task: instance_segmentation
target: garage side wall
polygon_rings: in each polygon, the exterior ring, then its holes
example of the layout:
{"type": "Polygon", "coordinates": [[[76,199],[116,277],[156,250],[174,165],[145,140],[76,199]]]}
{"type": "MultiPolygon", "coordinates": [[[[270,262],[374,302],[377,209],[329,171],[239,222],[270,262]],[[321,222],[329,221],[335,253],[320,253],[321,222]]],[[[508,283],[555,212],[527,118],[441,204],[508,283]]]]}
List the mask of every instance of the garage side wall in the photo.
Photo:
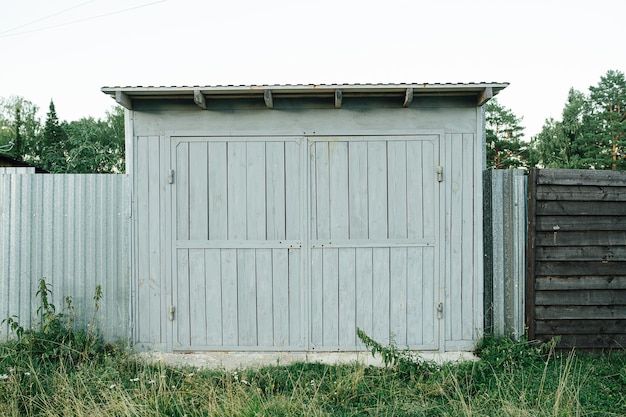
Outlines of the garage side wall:
{"type": "Polygon", "coordinates": [[[268,109],[261,103],[208,103],[207,111],[185,102],[151,100],[138,102],[129,116],[132,157],[134,228],[133,251],[133,293],[134,339],[139,348],[169,351],[171,338],[170,307],[172,303],[171,261],[172,237],[166,226],[171,219],[171,208],[166,205],[170,171],[170,137],[183,135],[222,136],[252,136],[381,135],[441,132],[439,164],[443,167],[443,181],[439,184],[440,210],[438,245],[440,296],[434,305],[441,304],[439,334],[440,350],[471,349],[482,332],[483,323],[482,232],[482,180],[483,148],[481,112],[473,100],[461,99],[422,98],[413,102],[409,108],[402,108],[394,103],[358,103],[353,106],[346,101],[341,109],[315,103],[296,105],[289,100],[275,102],[274,109],[268,109]]]}

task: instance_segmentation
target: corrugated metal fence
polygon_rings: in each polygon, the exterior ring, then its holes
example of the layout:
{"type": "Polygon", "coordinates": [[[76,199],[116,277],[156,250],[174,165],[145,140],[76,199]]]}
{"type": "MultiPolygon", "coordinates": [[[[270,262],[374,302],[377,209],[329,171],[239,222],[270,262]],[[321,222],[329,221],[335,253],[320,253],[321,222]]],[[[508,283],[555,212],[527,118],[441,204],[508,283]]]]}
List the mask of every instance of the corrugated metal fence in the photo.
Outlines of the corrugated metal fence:
{"type": "MultiPolygon", "coordinates": [[[[71,296],[77,318],[88,320],[95,316],[107,340],[128,339],[130,331],[129,303],[130,299],[130,181],[127,175],[69,175],[35,174],[30,175],[0,174],[0,320],[15,315],[23,327],[30,327],[37,324],[36,311],[40,303],[35,295],[38,282],[43,276],[52,287],[53,300],[58,312],[63,308],[65,296],[71,296]],[[104,294],[97,313],[93,298],[97,284],[101,286],[104,294]]],[[[4,325],[0,329],[0,338],[6,337],[8,328],[4,325]]]]}
{"type": "Polygon", "coordinates": [[[485,330],[496,335],[509,335],[518,338],[525,333],[524,314],[527,227],[527,178],[524,170],[495,170],[493,171],[484,171],[484,195],[485,285],[485,330]]]}

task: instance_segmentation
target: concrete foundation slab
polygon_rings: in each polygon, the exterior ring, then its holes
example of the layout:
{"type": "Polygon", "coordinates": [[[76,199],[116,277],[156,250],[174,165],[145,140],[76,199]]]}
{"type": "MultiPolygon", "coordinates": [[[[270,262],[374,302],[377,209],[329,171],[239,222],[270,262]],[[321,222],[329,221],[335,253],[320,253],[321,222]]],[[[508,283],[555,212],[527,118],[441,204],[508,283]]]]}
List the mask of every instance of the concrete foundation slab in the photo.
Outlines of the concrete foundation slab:
{"type": "MultiPolygon", "coordinates": [[[[212,352],[178,353],[145,352],[137,354],[147,360],[162,363],[169,366],[182,367],[190,367],[200,369],[221,369],[230,370],[252,368],[274,365],[285,365],[298,362],[333,364],[346,364],[358,362],[367,365],[384,366],[380,356],[373,357],[370,352],[316,352],[312,353],[294,352],[212,352]]],[[[419,356],[428,361],[433,361],[440,364],[459,361],[478,360],[471,352],[447,352],[443,353],[433,352],[420,352],[419,356]]]]}

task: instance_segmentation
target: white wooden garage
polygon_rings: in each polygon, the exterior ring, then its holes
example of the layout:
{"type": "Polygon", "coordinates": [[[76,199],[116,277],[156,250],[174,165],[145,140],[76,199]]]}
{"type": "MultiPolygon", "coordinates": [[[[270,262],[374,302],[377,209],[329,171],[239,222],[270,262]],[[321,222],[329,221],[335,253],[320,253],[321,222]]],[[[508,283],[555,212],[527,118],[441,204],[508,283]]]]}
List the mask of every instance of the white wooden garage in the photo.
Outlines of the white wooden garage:
{"type": "Polygon", "coordinates": [[[500,82],[459,84],[295,85],[178,87],[106,87],[102,89],[127,109],[127,169],[133,180],[132,285],[133,340],[140,348],[167,351],[354,351],[364,348],[355,335],[357,326],[383,344],[393,338],[399,346],[419,350],[470,350],[483,329],[482,172],[484,164],[484,128],[482,104],[508,85],[500,82]]]}

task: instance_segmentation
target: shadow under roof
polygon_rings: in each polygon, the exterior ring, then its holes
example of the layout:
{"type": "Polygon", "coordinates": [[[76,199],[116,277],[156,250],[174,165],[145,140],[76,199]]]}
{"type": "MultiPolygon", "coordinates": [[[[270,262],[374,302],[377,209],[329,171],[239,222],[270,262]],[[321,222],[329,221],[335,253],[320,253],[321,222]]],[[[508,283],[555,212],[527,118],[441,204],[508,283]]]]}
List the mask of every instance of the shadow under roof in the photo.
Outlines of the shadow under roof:
{"type": "Polygon", "coordinates": [[[189,99],[194,101],[199,107],[206,108],[206,100],[225,98],[232,99],[243,99],[258,98],[265,101],[266,105],[271,108],[274,98],[295,98],[326,97],[335,100],[335,106],[340,107],[342,98],[359,97],[363,98],[390,97],[398,97],[405,107],[409,105],[414,96],[468,96],[475,97],[477,106],[482,105],[509,85],[509,83],[487,82],[478,83],[421,83],[383,84],[323,84],[271,85],[227,85],[205,86],[117,86],[101,88],[103,92],[111,96],[121,105],[128,109],[132,109],[133,100],[159,99],[189,99]]]}

